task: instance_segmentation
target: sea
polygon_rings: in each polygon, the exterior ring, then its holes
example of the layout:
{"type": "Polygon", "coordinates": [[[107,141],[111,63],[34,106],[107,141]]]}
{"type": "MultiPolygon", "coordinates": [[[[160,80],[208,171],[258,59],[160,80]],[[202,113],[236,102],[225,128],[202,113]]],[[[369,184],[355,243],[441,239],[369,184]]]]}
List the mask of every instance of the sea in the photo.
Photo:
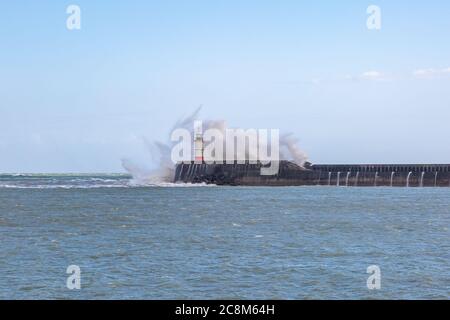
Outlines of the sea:
{"type": "Polygon", "coordinates": [[[450,299],[450,189],[446,188],[268,187],[236,187],[164,183],[149,185],[136,184],[130,176],[122,174],[57,175],[41,174],[1,174],[0,182],[0,299],[450,299]]]}

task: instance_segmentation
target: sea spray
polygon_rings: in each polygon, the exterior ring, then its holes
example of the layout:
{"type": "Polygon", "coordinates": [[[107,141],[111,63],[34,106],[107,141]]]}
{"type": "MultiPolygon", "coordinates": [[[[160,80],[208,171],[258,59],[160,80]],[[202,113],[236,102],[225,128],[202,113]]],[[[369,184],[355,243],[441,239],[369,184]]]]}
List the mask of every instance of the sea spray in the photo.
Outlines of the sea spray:
{"type": "MultiPolygon", "coordinates": [[[[174,142],[170,141],[170,135],[165,143],[158,141],[151,142],[144,137],[143,141],[153,161],[156,162],[156,169],[151,170],[135,164],[131,159],[122,159],[122,167],[133,177],[131,183],[135,185],[156,185],[173,182],[175,171],[174,164],[171,159],[171,152],[174,142]]],[[[199,106],[192,114],[185,118],[178,120],[174,125],[171,132],[179,127],[187,130],[193,131],[193,124],[201,109],[199,106]]]]}
{"type": "MultiPolygon", "coordinates": [[[[194,123],[198,118],[201,108],[200,106],[190,115],[177,121],[170,132],[165,143],[158,141],[151,142],[145,138],[142,139],[151,156],[153,163],[156,163],[156,169],[150,170],[136,164],[130,159],[122,159],[122,166],[133,178],[130,183],[137,185],[157,185],[174,181],[175,169],[175,163],[172,161],[171,154],[173,148],[179,141],[171,141],[170,136],[173,131],[177,129],[183,129],[189,131],[192,137],[194,136],[194,123]]],[[[304,166],[308,159],[307,155],[298,147],[298,139],[291,133],[280,136],[279,143],[279,160],[289,160],[300,166],[304,166]]],[[[202,122],[203,130],[215,129],[222,133],[223,137],[226,137],[227,125],[225,120],[206,120],[202,122]]],[[[231,156],[225,155],[223,160],[230,159],[236,159],[236,160],[257,158],[258,151],[249,147],[245,149],[244,155],[237,150],[231,156]]],[[[223,143],[224,147],[223,150],[226,150],[226,138],[222,139],[224,140],[215,143],[223,143]]],[[[244,136],[246,130],[241,130],[244,136]]],[[[192,159],[194,154],[191,154],[192,159]]]]}

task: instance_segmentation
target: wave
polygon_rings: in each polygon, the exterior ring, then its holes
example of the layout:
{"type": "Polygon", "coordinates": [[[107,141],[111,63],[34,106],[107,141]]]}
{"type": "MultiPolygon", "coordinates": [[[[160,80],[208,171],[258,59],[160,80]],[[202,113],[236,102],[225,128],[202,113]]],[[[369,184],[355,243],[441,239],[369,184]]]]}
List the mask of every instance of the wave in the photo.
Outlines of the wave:
{"type": "Polygon", "coordinates": [[[205,187],[214,185],[185,183],[179,182],[175,183],[166,181],[165,179],[158,179],[155,177],[144,179],[137,179],[128,174],[123,173],[101,174],[47,174],[10,173],[6,174],[0,174],[0,189],[88,189],[111,188],[135,188],[158,187],[166,188],[169,187],[205,187]]]}
{"type": "Polygon", "coordinates": [[[213,187],[218,186],[214,184],[198,183],[195,184],[191,183],[185,183],[179,182],[175,183],[165,182],[162,182],[158,183],[138,184],[133,184],[132,187],[174,187],[178,188],[187,187],[213,187]]]}
{"type": "Polygon", "coordinates": [[[212,187],[217,185],[210,184],[174,183],[164,182],[160,183],[144,184],[138,184],[134,183],[129,180],[125,183],[115,184],[30,184],[32,185],[16,184],[6,183],[0,184],[0,189],[66,189],[90,189],[113,188],[173,188],[196,187],[212,187]]]}
{"type": "Polygon", "coordinates": [[[84,189],[105,188],[123,188],[127,186],[119,185],[18,185],[4,184],[0,184],[0,190],[1,188],[12,189],[84,189]]]}
{"type": "MultiPolygon", "coordinates": [[[[134,178],[132,180],[148,182],[154,180],[165,182],[173,181],[175,177],[175,163],[172,158],[172,153],[173,149],[178,142],[172,140],[171,135],[175,129],[183,129],[190,133],[191,138],[194,136],[194,131],[195,123],[198,118],[201,109],[201,105],[191,115],[176,122],[169,133],[166,142],[155,141],[152,143],[143,136],[143,141],[149,152],[154,163],[156,169],[150,170],[137,164],[130,159],[126,158],[122,159],[122,167],[134,178]]],[[[298,144],[299,140],[291,133],[287,133],[279,136],[279,159],[292,161],[303,168],[309,157],[300,148],[298,144]]],[[[228,129],[225,120],[204,120],[202,123],[202,130],[213,130],[220,132],[223,137],[219,140],[214,141],[223,144],[223,148],[226,152],[226,133],[228,129]]],[[[235,150],[226,158],[243,159],[249,159],[258,158],[258,148],[252,148],[248,146],[245,151],[241,152],[235,150]]],[[[245,133],[239,133],[240,137],[245,139],[245,133]]],[[[196,150],[191,140],[191,149],[196,150]]],[[[191,154],[187,156],[195,156],[191,154]]]]}

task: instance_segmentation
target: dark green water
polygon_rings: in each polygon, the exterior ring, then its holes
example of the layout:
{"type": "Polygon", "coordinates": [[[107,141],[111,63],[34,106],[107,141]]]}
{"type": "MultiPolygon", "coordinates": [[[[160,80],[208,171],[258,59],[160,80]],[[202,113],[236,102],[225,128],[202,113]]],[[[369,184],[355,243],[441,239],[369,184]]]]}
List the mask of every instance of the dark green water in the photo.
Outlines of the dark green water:
{"type": "Polygon", "coordinates": [[[177,187],[169,184],[164,187],[131,187],[126,176],[114,175],[80,176],[16,176],[0,175],[0,299],[14,298],[161,299],[245,298],[252,299],[368,299],[372,298],[427,299],[450,298],[450,189],[420,188],[372,188],[318,187],[256,188],[236,187],[177,187]],[[66,286],[66,267],[77,264],[81,269],[81,290],[69,290],[66,286]],[[381,270],[381,290],[368,290],[366,269],[369,265],[378,265],[381,270]]]}

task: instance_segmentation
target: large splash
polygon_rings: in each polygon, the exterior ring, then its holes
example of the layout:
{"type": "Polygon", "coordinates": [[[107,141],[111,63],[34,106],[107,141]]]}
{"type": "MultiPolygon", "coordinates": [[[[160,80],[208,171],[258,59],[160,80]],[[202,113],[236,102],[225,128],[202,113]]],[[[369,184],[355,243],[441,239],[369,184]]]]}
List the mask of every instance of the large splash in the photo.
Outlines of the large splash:
{"type": "MultiPolygon", "coordinates": [[[[156,162],[156,169],[150,170],[139,166],[129,159],[122,159],[122,166],[133,178],[131,183],[137,185],[161,185],[170,183],[174,180],[175,170],[175,165],[171,158],[171,152],[174,145],[178,143],[170,141],[170,134],[176,129],[183,129],[188,130],[194,137],[194,122],[199,119],[199,115],[201,108],[200,106],[190,115],[177,121],[170,131],[166,142],[155,141],[151,142],[144,138],[143,141],[151,156],[153,161],[156,162]]],[[[306,153],[301,150],[298,144],[298,139],[291,133],[280,135],[279,146],[279,159],[292,161],[298,165],[303,167],[308,160],[306,153]]],[[[210,129],[215,129],[221,132],[224,137],[227,126],[225,120],[204,120],[202,123],[204,131],[210,129]]],[[[248,159],[249,155],[252,151],[246,150],[245,158],[248,159]]],[[[243,156],[238,154],[234,157],[240,160],[243,156]]]]}

